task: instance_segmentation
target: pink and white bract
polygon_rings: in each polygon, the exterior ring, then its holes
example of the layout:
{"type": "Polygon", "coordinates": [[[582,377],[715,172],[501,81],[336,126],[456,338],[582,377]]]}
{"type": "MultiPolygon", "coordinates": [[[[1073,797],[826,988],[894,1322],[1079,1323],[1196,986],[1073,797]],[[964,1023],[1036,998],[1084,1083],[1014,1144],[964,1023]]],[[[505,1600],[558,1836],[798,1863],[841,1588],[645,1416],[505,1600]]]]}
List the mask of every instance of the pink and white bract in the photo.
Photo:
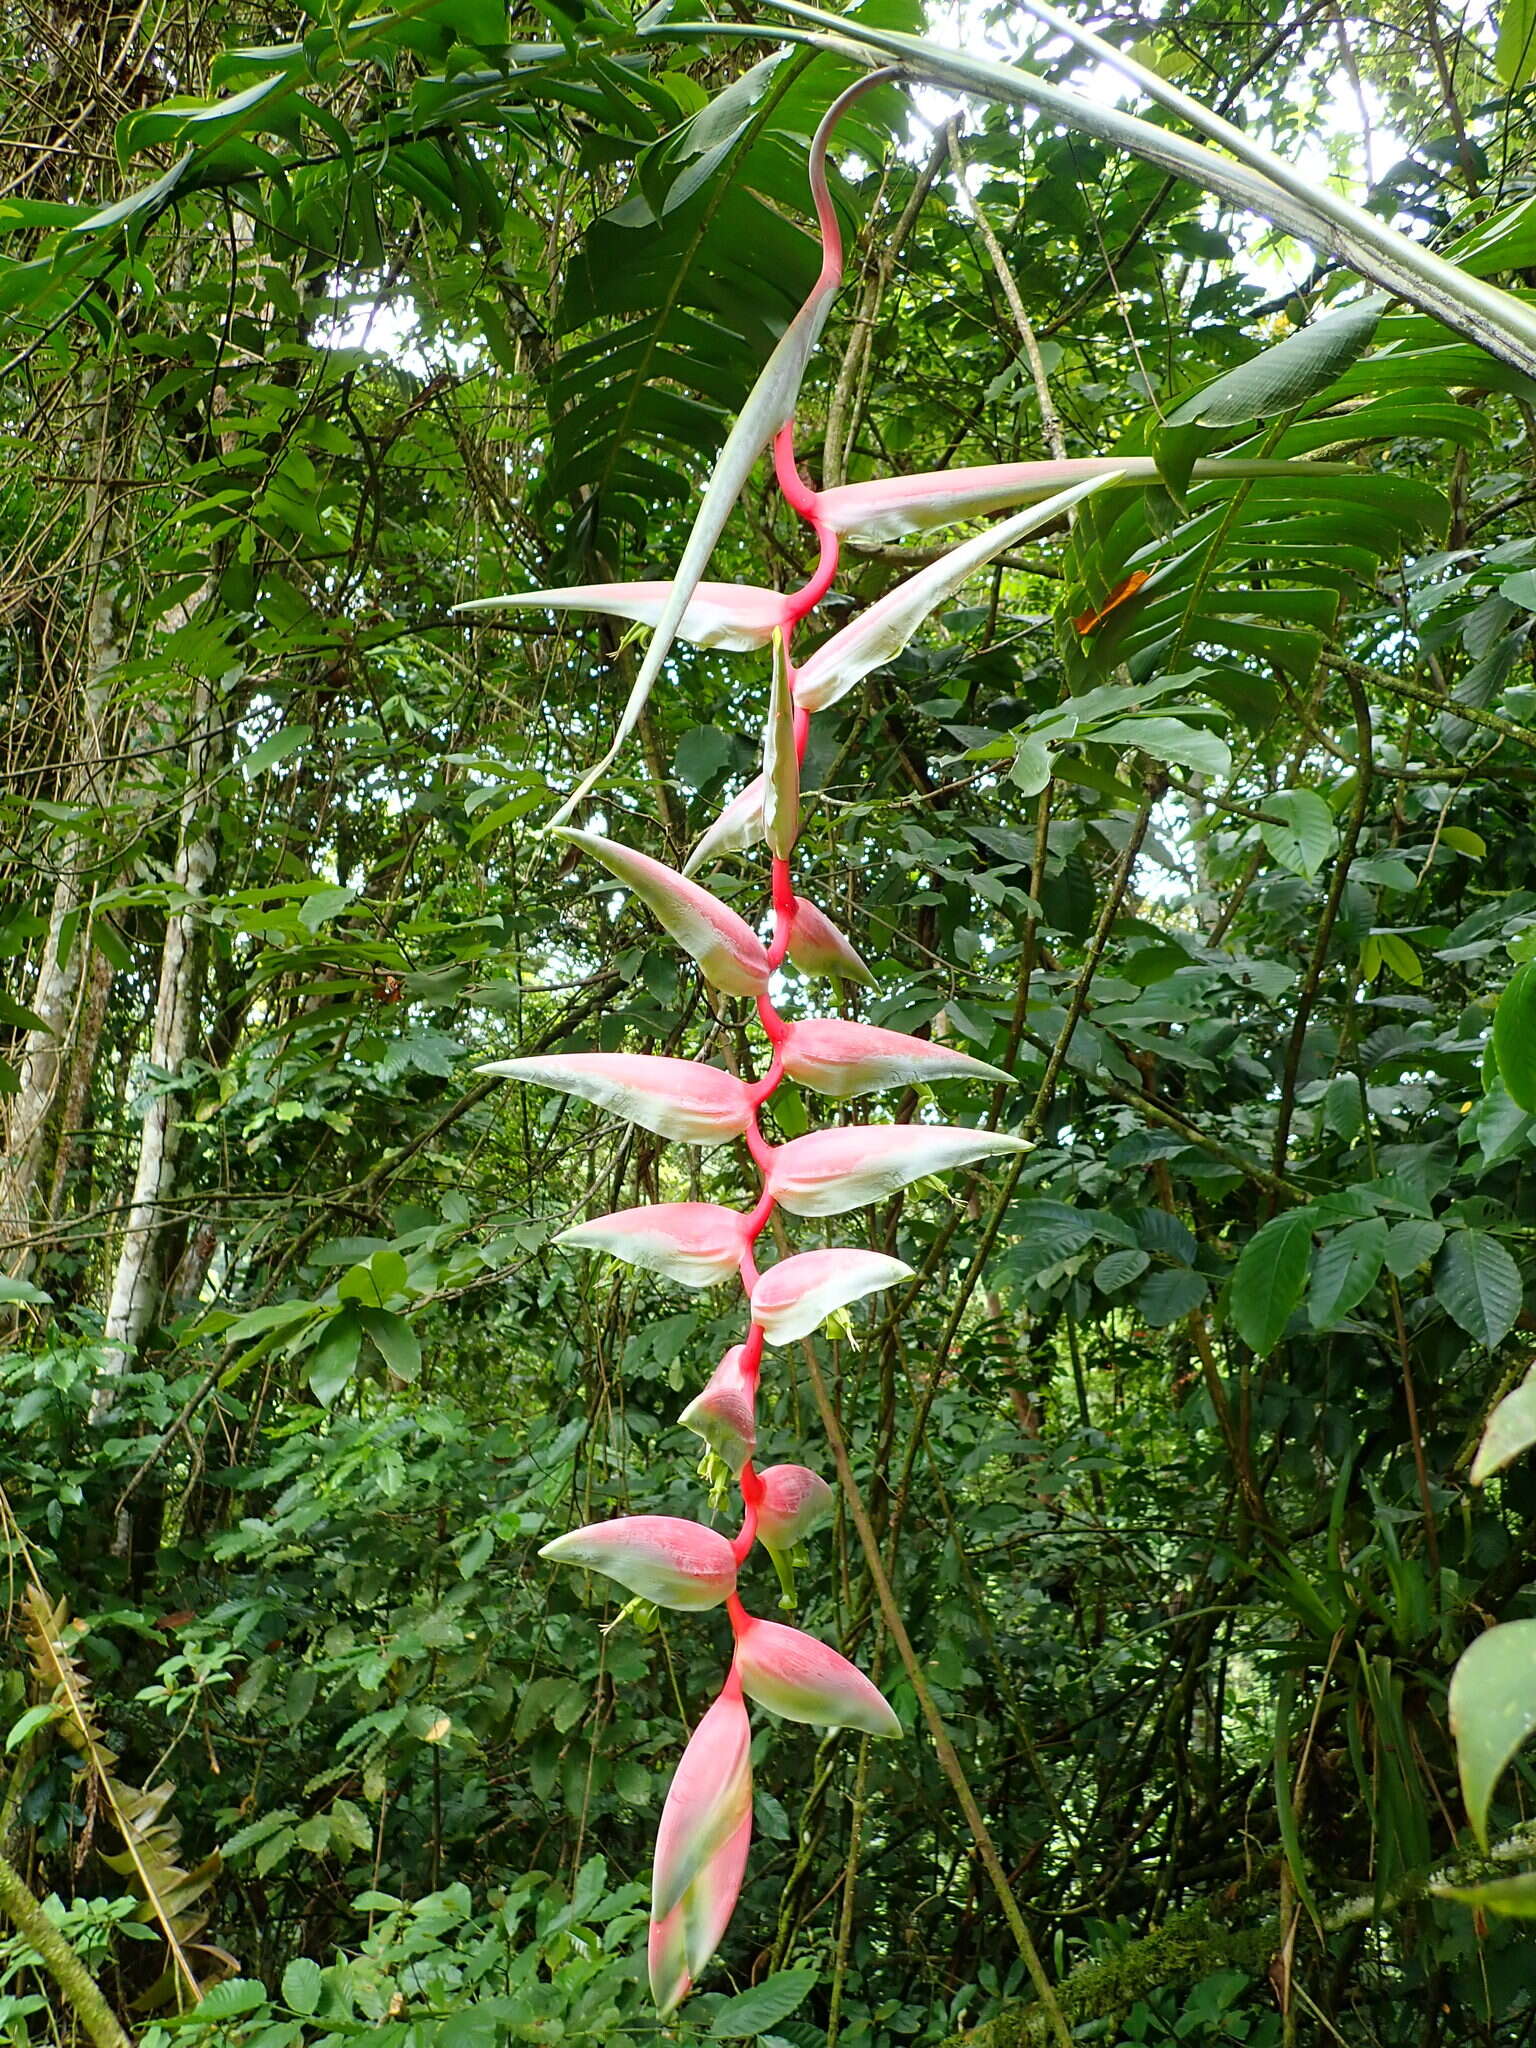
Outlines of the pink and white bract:
{"type": "Polygon", "coordinates": [[[740,1889],[750,1840],[752,1805],[749,1726],[740,1676],[733,1669],[721,1692],[695,1729],[673,1778],[659,1824],[654,1856],[649,1961],[652,1995],[663,2016],[680,2002],[708,1961],[728,1925],[740,1889]]]}
{"type": "Polygon", "coordinates": [[[804,898],[794,897],[785,951],[792,964],[807,975],[827,977],[872,986],[876,977],[839,929],[818,909],[804,898]]]}
{"type": "Polygon", "coordinates": [[[736,1562],[731,1543],[716,1531],[680,1517],[641,1515],[591,1525],[557,1537],[540,1548],[541,1557],[600,1572],[657,1605],[684,1610],[702,1610],[720,1605],[735,1591],[736,1562]]]}
{"type": "Polygon", "coordinates": [[[562,834],[634,892],[722,995],[751,999],[772,1054],[756,1082],[700,1062],[635,1053],[559,1053],[496,1062],[480,1070],[565,1092],[668,1139],[705,1147],[743,1138],[762,1185],[755,1205],[673,1201],[606,1214],[561,1232],[557,1243],[600,1251],[691,1287],[738,1275],[750,1312],[744,1341],[728,1349],[680,1419],[707,1445],[704,1472],[736,1479],[743,1517],[735,1538],[673,1516],[627,1516],[554,1538],[542,1555],[603,1572],[647,1600],[679,1609],[726,1608],[735,1650],[723,1687],[685,1747],[665,1800],[656,1842],[649,1951],[652,1996],[665,2016],[689,1993],[724,1935],[741,1887],[751,1834],[750,1699],[786,1720],[886,1737],[902,1733],[896,1714],[865,1674],[817,1637],[747,1612],[737,1578],[760,1537],[793,1604],[789,1554],[834,1505],[832,1488],[798,1463],[755,1470],[758,1388],[765,1345],[807,1344],[837,1311],[912,1276],[903,1261],[867,1247],[808,1247],[759,1272],[754,1249],[773,1212],[818,1219],[873,1203],[928,1176],[1025,1149],[1010,1133],[917,1121],[823,1127],[774,1147],[760,1127],[761,1110],[784,1078],[836,1099],[941,1080],[1006,1085],[1008,1074],[948,1045],[836,1017],[785,1018],[771,998],[784,963],[842,986],[875,980],[847,936],[795,886],[790,864],[800,830],[800,779],[812,716],[902,649],[925,618],[979,568],[1095,490],[1124,477],[1124,464],[1015,465],[813,491],[795,468],[792,418],[800,381],[842,271],[842,244],[824,173],[827,141],[841,110],[879,76],[848,87],[817,129],[809,164],[825,259],[811,295],[782,337],[730,434],[704,494],[673,583],[595,586],[489,602],[590,609],[655,624],[610,751],[559,809],[556,824],[587,794],[638,721],[676,638],[722,647],[772,647],[773,677],[764,730],[763,771],[726,806],[692,852],[686,870],[767,839],[771,861],[771,940],[707,890],[663,862],[586,830],[562,834]],[[832,636],[797,670],[793,636],[835,579],[841,533],[867,538],[911,531],[1022,502],[1026,510],[949,550],[832,636]],[[820,559],[810,581],[791,594],[701,581],[732,505],[770,439],[780,491],[816,537],[820,559]]]}
{"type": "Polygon", "coordinates": [[[729,994],[755,996],[766,993],[770,971],[767,954],[760,940],[738,915],[697,884],[657,861],[595,834],[563,828],[558,833],[598,860],[642,899],[677,943],[696,961],[708,982],[729,994]]]}
{"type": "Polygon", "coordinates": [[[799,1254],[778,1263],[761,1276],[751,1295],[751,1315],[771,1343],[784,1344],[809,1335],[835,1312],[857,1300],[912,1276],[912,1269],[901,1260],[872,1251],[853,1249],[826,1249],[799,1254]]]}
{"type": "Polygon", "coordinates": [[[764,777],[759,775],[751,780],[736,797],[730,800],[698,842],[683,865],[683,875],[691,875],[702,865],[727,853],[745,851],[764,837],[764,777]]]}
{"type": "Polygon", "coordinates": [[[833,1489],[815,1473],[797,1464],[783,1464],[765,1468],[761,1474],[762,1491],[758,1504],[758,1537],[770,1551],[789,1552],[831,1514],[835,1499],[833,1489]]]}
{"type": "Polygon", "coordinates": [[[910,1125],[870,1125],[817,1130],[790,1142],[773,1152],[767,1184],[779,1206],[801,1217],[833,1216],[874,1203],[920,1179],[946,1172],[989,1156],[1027,1149],[1024,1141],[1003,1132],[947,1126],[910,1125]]]}
{"type": "MultiPolygon", "coordinates": [[[[992,465],[885,478],[840,487],[816,494],[817,514],[835,533],[859,546],[873,546],[1019,504],[1036,503],[1084,481],[1155,486],[1160,476],[1152,457],[1095,457],[992,465]]],[[[1219,476],[1234,480],[1295,475],[1298,470],[1336,470],[1336,464],[1254,459],[1197,459],[1192,470],[1193,481],[1219,476]]]]}
{"type": "Polygon", "coordinates": [[[749,1245],[747,1217],[738,1211],[710,1203],[673,1203],[614,1212],[566,1229],[550,1242],[574,1248],[597,1250],[695,1289],[720,1283],[735,1273],[749,1245]]]}
{"type": "Polygon", "coordinates": [[[853,1664],[814,1637],[785,1624],[750,1617],[737,1633],[736,1664],[746,1696],[783,1718],[827,1728],[851,1728],[874,1736],[895,1737],[903,1733],[900,1721],[878,1690],[853,1664]]]}
{"type": "MultiPolygon", "coordinates": [[[[786,598],[780,593],[759,587],[699,582],[675,630],[677,639],[704,647],[740,652],[764,647],[785,623],[786,598]]],[[[560,590],[543,590],[472,600],[454,607],[455,613],[514,608],[539,608],[585,612],[619,618],[654,627],[662,617],[673,587],[669,582],[637,582],[586,585],[560,590]]]]}
{"type": "Polygon", "coordinates": [[[953,1077],[1008,1083],[1010,1078],[1004,1071],[942,1043],[837,1018],[795,1020],[779,1046],[785,1071],[792,1080],[831,1097],[846,1098],[885,1088],[910,1086],[953,1077]]]}
{"type": "Polygon", "coordinates": [[[738,1079],[706,1064],[651,1055],[590,1053],[518,1058],[482,1065],[478,1072],[535,1083],[581,1098],[666,1138],[707,1147],[744,1135],[755,1114],[750,1092],[738,1079]]]}
{"type": "Polygon", "coordinates": [[[756,1368],[749,1365],[746,1346],[734,1346],[723,1355],[707,1384],[682,1412],[679,1421],[702,1438],[710,1450],[727,1466],[733,1478],[738,1478],[756,1448],[755,1399],[758,1380],[756,1368]]]}

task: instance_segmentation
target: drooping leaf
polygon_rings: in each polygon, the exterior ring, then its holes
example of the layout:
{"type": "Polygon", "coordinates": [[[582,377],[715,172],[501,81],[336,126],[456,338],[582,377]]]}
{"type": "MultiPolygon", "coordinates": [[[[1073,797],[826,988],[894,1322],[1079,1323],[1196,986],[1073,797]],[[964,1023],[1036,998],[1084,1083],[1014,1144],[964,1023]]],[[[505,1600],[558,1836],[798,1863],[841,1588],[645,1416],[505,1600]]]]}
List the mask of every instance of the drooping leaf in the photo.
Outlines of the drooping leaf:
{"type": "Polygon", "coordinates": [[[1450,1725],[1456,1745],[1463,1797],[1475,1836],[1486,1849],[1488,1838],[1488,1810],[1495,1785],[1522,1744],[1536,1728],[1536,1620],[1521,1620],[1489,1628],[1466,1649],[1453,1672],[1449,1695],[1450,1725]]]}
{"type": "Polygon", "coordinates": [[[1471,1482],[1478,1486],[1536,1443],[1536,1368],[1518,1386],[1500,1400],[1485,1425],[1470,1473],[1471,1482]]]}
{"type": "Polygon", "coordinates": [[[1315,1330],[1327,1328],[1348,1315],[1369,1294],[1381,1270],[1387,1246],[1388,1226],[1382,1218],[1369,1218],[1340,1230],[1323,1245],[1313,1258],[1308,1303],[1308,1316],[1315,1330]]]}
{"type": "Polygon", "coordinates": [[[1500,0],[1498,14],[1499,28],[1494,57],[1494,66],[1501,84],[1509,91],[1515,91],[1528,82],[1536,68],[1536,4],[1531,0],[1500,0]]]}
{"type": "Polygon", "coordinates": [[[1312,788],[1296,788],[1272,793],[1264,798],[1263,807],[1266,817],[1278,818],[1278,823],[1265,822],[1260,829],[1265,846],[1281,865],[1308,879],[1315,875],[1338,842],[1332,814],[1325,800],[1312,788]]]}
{"type": "Polygon", "coordinates": [[[1309,1210],[1295,1210],[1274,1218],[1263,1226],[1243,1248],[1230,1284],[1230,1319],[1245,1343],[1260,1357],[1266,1357],[1277,1345],[1305,1290],[1311,1255],[1312,1219],[1309,1210]]]}
{"type": "Polygon", "coordinates": [[[1373,298],[1343,309],[1312,324],[1218,378],[1174,408],[1166,418],[1166,426],[1230,427],[1289,411],[1331,386],[1371,342],[1382,315],[1382,300],[1373,298]]]}
{"type": "Polygon", "coordinates": [[[1449,1232],[1434,1269],[1435,1296],[1450,1317],[1463,1331],[1490,1350],[1497,1348],[1513,1327],[1522,1307],[1523,1289],[1518,1268],[1505,1247],[1487,1232],[1467,1227],[1449,1232]]]}
{"type": "Polygon", "coordinates": [[[1493,1022],[1493,1045],[1500,1078],[1513,1101],[1525,1112],[1536,1112],[1536,961],[1528,961],[1519,966],[1500,995],[1493,1022]]]}

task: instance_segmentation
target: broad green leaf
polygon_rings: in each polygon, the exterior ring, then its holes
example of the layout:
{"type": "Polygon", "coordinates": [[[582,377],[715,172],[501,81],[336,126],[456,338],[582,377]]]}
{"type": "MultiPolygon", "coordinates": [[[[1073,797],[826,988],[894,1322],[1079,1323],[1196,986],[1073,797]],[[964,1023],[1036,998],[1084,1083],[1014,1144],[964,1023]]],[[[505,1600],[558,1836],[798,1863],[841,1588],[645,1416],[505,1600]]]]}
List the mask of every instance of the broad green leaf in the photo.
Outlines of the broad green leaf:
{"type": "Polygon", "coordinates": [[[1517,968],[1499,998],[1493,1021],[1493,1045],[1499,1073],[1508,1094],[1526,1113],[1536,1112],[1536,961],[1529,961],[1517,968]]]}
{"type": "Polygon", "coordinates": [[[1476,1486],[1507,1465],[1536,1442],[1536,1368],[1532,1369],[1522,1383],[1497,1403],[1485,1426],[1471,1470],[1471,1480],[1476,1486]]]}
{"type": "Polygon", "coordinates": [[[44,1019],[0,988],[0,1026],[27,1031],[41,1030],[45,1032],[49,1028],[44,1019]]]}
{"type": "Polygon", "coordinates": [[[1230,1284],[1229,1307],[1231,1322],[1245,1343],[1261,1358],[1274,1350],[1305,1291],[1311,1255],[1312,1221],[1310,1210],[1296,1210],[1271,1219],[1250,1239],[1240,1256],[1230,1284]]]}
{"type": "Polygon", "coordinates": [[[47,1293],[29,1281],[11,1276],[0,1276],[0,1303],[36,1305],[46,1304],[52,1299],[47,1293]]]}
{"type": "Polygon", "coordinates": [[[1404,1279],[1431,1260],[1439,1250],[1446,1236],[1444,1226],[1431,1220],[1409,1218],[1394,1224],[1389,1230],[1385,1250],[1385,1265],[1397,1279],[1404,1279]]]}
{"type": "Polygon", "coordinates": [[[1517,90],[1528,81],[1536,70],[1536,0],[1501,0],[1498,12],[1499,30],[1494,56],[1494,66],[1501,84],[1509,91],[1517,90]]]}
{"type": "Polygon", "coordinates": [[[1460,826],[1446,826],[1441,833],[1441,843],[1467,858],[1479,861],[1486,857],[1487,849],[1486,841],[1476,831],[1460,826]]]}
{"type": "Polygon", "coordinates": [[[267,2003],[266,1989],[260,1982],[236,1977],[216,1984],[202,1997],[195,2009],[194,2017],[199,2020],[232,2018],[257,2010],[267,2003]]]}
{"type": "Polygon", "coordinates": [[[281,728],[262,741],[248,754],[240,758],[237,764],[246,779],[250,780],[276,766],[306,746],[312,738],[312,728],[306,724],[301,723],[281,728]]]}
{"type": "Polygon", "coordinates": [[[1323,1120],[1327,1128],[1331,1129],[1347,1144],[1352,1144],[1364,1128],[1365,1114],[1360,1085],[1354,1074],[1340,1074],[1328,1083],[1323,1105],[1323,1120]]]}
{"type": "Polygon", "coordinates": [[[1151,1275],[1137,1292],[1136,1301],[1137,1310],[1150,1326],[1163,1329],[1181,1320],[1201,1305],[1208,1293],[1210,1284],[1204,1275],[1185,1268],[1164,1269],[1151,1275]]]}
{"type": "Polygon", "coordinates": [[[1105,1293],[1113,1293],[1141,1277],[1150,1264],[1150,1258],[1146,1251],[1123,1249],[1109,1253],[1097,1263],[1093,1271],[1094,1285],[1105,1293]]]}
{"type": "Polygon", "coordinates": [[[305,1300],[292,1300],[267,1304],[247,1312],[226,1325],[223,1333],[228,1343],[241,1343],[272,1330],[315,1316],[318,1312],[316,1303],[305,1300]]]}
{"type": "Polygon", "coordinates": [[[1314,1329],[1323,1329],[1347,1316],[1369,1293],[1381,1271],[1387,1243],[1388,1227],[1382,1218],[1371,1218],[1342,1229],[1317,1251],[1313,1259],[1308,1304],[1309,1317],[1314,1329]]]}
{"type": "Polygon", "coordinates": [[[348,1384],[357,1362],[364,1327],[355,1307],[347,1306],[336,1314],[309,1354],[307,1385],[321,1405],[329,1407],[348,1384]]]}
{"type": "Polygon", "coordinates": [[[1400,934],[1390,931],[1377,931],[1373,936],[1381,964],[1403,981],[1413,986],[1420,986],[1423,981],[1423,966],[1413,947],[1400,934]]]}
{"type": "Polygon", "coordinates": [[[1524,1872],[1515,1876],[1470,1886],[1436,1886],[1432,1888],[1434,1896],[1453,1900],[1468,1907],[1492,1913],[1496,1916],[1521,1919],[1536,1919],[1536,1872],[1524,1872]]]}
{"type": "Polygon", "coordinates": [[[1021,739],[1010,770],[1010,779],[1026,797],[1036,796],[1045,788],[1051,777],[1052,769],[1052,752],[1039,737],[1027,733],[1021,739]]]}
{"type": "Polygon", "coordinates": [[[1093,740],[1119,746],[1135,746],[1156,759],[1181,765],[1202,773],[1224,778],[1231,770],[1231,751],[1217,733],[1175,717],[1154,715],[1120,721],[1092,732],[1093,740]]]}
{"type": "Polygon", "coordinates": [[[774,1973],[746,1991],[726,2000],[714,2013],[710,2033],[716,2038],[728,2039],[751,2038],[768,2031],[790,2016],[806,1998],[817,1982],[818,1972],[803,1967],[774,1973]]]}
{"type": "Polygon", "coordinates": [[[1280,821],[1261,825],[1261,836],[1270,853],[1282,866],[1310,880],[1337,845],[1333,815],[1324,799],[1312,788],[1296,788],[1276,792],[1264,798],[1262,808],[1266,815],[1280,821]]]}
{"type": "Polygon", "coordinates": [[[359,889],[349,886],[326,886],[309,893],[299,908],[299,921],[307,931],[316,932],[346,909],[358,897],[359,889]]]}
{"type": "Polygon", "coordinates": [[[1472,1642],[1453,1671],[1449,1693],[1450,1725],[1456,1745],[1463,1797],[1475,1836],[1486,1849],[1488,1810],[1494,1787],[1523,1742],[1536,1728],[1536,1620],[1522,1620],[1489,1628],[1472,1642]]]}
{"type": "Polygon", "coordinates": [[[313,2014],[318,2008],[323,1987],[323,1975],[320,1965],[308,1958],[296,1958],[288,1964],[283,1973],[281,1987],[283,2001],[292,2011],[306,2015],[313,2014]]]}
{"type": "Polygon", "coordinates": [[[375,1306],[361,1305],[358,1311],[363,1327],[391,1371],[401,1380],[413,1383],[419,1376],[422,1360],[420,1343],[410,1323],[400,1315],[375,1306]]]}
{"type": "MultiPolygon", "coordinates": [[[[278,117],[266,104],[287,92],[290,80],[280,71],[222,99],[209,101],[173,97],[128,115],[118,126],[116,141],[119,162],[125,166],[136,153],[158,145],[193,144],[205,146],[223,140],[260,112],[262,126],[271,127],[278,117]]],[[[287,110],[283,122],[297,131],[297,110],[287,110]]]]}
{"type": "Polygon", "coordinates": [[[1450,1231],[1435,1267],[1434,1290],[1437,1299],[1456,1325],[1491,1351],[1508,1335],[1521,1311],[1523,1292],[1519,1271],[1508,1251],[1489,1233],[1468,1227],[1450,1231]]]}
{"type": "Polygon", "coordinates": [[[46,1701],[27,1708],[9,1729],[4,1746],[5,1752],[9,1753],[20,1747],[33,1733],[61,1716],[66,1710],[58,1701],[46,1701]]]}
{"type": "Polygon", "coordinates": [[[1325,317],[1220,377],[1176,407],[1164,422],[1169,428],[1190,425],[1226,428],[1288,411],[1322,391],[1346,370],[1371,342],[1383,311],[1381,300],[1374,298],[1325,317]]]}
{"type": "Polygon", "coordinates": [[[731,738],[720,726],[695,726],[679,740],[674,753],[673,766],[675,774],[694,791],[703,791],[715,777],[731,765],[734,755],[731,738]]]}

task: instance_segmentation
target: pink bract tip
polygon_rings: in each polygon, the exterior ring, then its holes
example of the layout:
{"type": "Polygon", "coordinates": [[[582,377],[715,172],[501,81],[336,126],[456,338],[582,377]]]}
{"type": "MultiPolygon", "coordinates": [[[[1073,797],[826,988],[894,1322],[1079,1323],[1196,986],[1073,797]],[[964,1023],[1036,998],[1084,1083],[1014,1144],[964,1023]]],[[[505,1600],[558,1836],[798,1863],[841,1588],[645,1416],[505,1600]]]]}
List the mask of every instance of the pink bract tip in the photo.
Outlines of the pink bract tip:
{"type": "Polygon", "coordinates": [[[881,1694],[853,1664],[819,1640],[785,1624],[750,1617],[737,1636],[736,1664],[744,1690],[752,1700],[784,1718],[820,1727],[844,1727],[891,1738],[903,1734],[901,1723],[881,1694]]]}
{"type": "Polygon", "coordinates": [[[769,1342],[782,1345],[809,1334],[836,1310],[912,1275],[912,1269],[899,1259],[857,1248],[836,1248],[800,1253],[778,1263],[761,1276],[751,1296],[752,1319],[763,1326],[769,1342]]]}
{"type": "Polygon", "coordinates": [[[704,1388],[687,1406],[679,1419],[682,1424],[699,1435],[737,1477],[756,1449],[755,1402],[757,1375],[745,1367],[746,1347],[734,1346],[724,1354],[704,1388]]]}
{"type": "Polygon", "coordinates": [[[781,1047],[785,1071],[794,1081],[827,1095],[845,1099],[875,1090],[959,1077],[1007,1083],[1011,1078],[1002,1070],[942,1043],[835,1017],[800,1021],[791,1025],[781,1047]]]}
{"type": "Polygon", "coordinates": [[[723,1281],[736,1272],[747,1243],[747,1217],[740,1212],[711,1203],[685,1202],[633,1208],[599,1216],[560,1232],[551,1242],[573,1248],[597,1250],[690,1287],[703,1288],[723,1281]]]}
{"type": "Polygon", "coordinates": [[[814,976],[827,976],[866,985],[874,985],[874,975],[841,931],[818,909],[805,898],[796,896],[788,940],[788,957],[801,972],[814,976]]]}
{"type": "Polygon", "coordinates": [[[759,1474],[762,1490],[758,1503],[758,1536],[771,1551],[789,1552],[830,1515],[836,1497],[831,1486],[808,1468],[795,1464],[780,1464],[765,1469],[759,1474]]]}
{"type": "Polygon", "coordinates": [[[700,1611],[720,1605],[736,1588],[736,1567],[731,1545],[724,1536],[698,1523],[670,1516],[630,1516],[584,1527],[555,1538],[541,1547],[539,1554],[554,1561],[598,1571],[655,1604],[685,1611],[700,1611]]]}
{"type": "Polygon", "coordinates": [[[574,1095],[669,1139],[710,1147],[743,1134],[752,1116],[752,1094],[737,1078],[705,1063],[644,1054],[582,1053],[519,1058],[482,1065],[477,1072],[530,1082],[574,1095]]]}

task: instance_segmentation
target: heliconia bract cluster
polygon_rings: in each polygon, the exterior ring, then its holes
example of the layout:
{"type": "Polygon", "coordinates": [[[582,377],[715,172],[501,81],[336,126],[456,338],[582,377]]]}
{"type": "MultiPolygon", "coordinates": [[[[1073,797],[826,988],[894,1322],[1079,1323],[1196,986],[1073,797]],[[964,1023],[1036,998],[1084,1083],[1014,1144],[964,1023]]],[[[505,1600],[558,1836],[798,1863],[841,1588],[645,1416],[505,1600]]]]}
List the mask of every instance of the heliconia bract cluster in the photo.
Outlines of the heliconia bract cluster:
{"type": "Polygon", "coordinates": [[[846,937],[795,887],[790,873],[810,719],[900,652],[925,618],[979,568],[1092,491],[1121,480],[1124,465],[1028,463],[812,490],[795,469],[792,413],[801,377],[842,267],[841,240],[824,173],[830,128],[867,78],[837,100],[816,134],[809,166],[825,256],[815,290],[763,374],[726,447],[674,582],[606,585],[485,601],[584,609],[656,625],[620,734],[630,729],[675,637],[724,649],[772,648],[773,670],[761,775],[729,804],[681,871],[593,832],[564,828],[561,835],[635,893],[718,992],[752,1000],[772,1052],[763,1078],[750,1082],[702,1062],[626,1053],[550,1055],[497,1062],[482,1070],[564,1091],[676,1142],[708,1147],[743,1138],[761,1177],[761,1197],[748,1213],[707,1202],[672,1202],[600,1216],[563,1232],[555,1242],[600,1252],[696,1289],[739,1275],[750,1315],[743,1343],[729,1349],[681,1416],[739,1485],[744,1519],[734,1538],[680,1517],[636,1514],[577,1530],[546,1544],[543,1556],[606,1574],[645,1602],[689,1612],[725,1606],[735,1647],[724,1685],[686,1745],[666,1799],[655,1846],[649,1968],[657,2009],[670,2013],[697,1981],[728,1925],[744,1875],[753,1814],[747,1700],[785,1719],[887,1737],[902,1733],[896,1714],[869,1680],[841,1655],[802,1630],[749,1614],[738,1592],[739,1571],[760,1538],[789,1596],[790,1553],[833,1506],[832,1488],[799,1464],[756,1469],[756,1398],[765,1347],[800,1342],[849,1305],[912,1276],[902,1260],[854,1246],[798,1252],[759,1272],[754,1249],[775,1208],[806,1219],[843,1215],[928,1176],[1024,1147],[1006,1132],[929,1123],[827,1127],[776,1145],[762,1135],[759,1113],[784,1078],[835,1100],[952,1077],[1005,1083],[1006,1073],[944,1045],[836,1017],[788,1020],[770,999],[774,977],[788,960],[806,976],[864,983],[874,979],[846,937]],[[796,594],[700,581],[709,553],[752,463],[771,439],[782,494],[817,536],[818,572],[796,594]],[[842,535],[884,539],[1024,502],[1028,507],[926,566],[820,645],[799,668],[791,657],[794,632],[832,585],[842,535]],[[770,848],[772,919],[770,940],[689,876],[711,860],[762,841],[770,848]]]}

